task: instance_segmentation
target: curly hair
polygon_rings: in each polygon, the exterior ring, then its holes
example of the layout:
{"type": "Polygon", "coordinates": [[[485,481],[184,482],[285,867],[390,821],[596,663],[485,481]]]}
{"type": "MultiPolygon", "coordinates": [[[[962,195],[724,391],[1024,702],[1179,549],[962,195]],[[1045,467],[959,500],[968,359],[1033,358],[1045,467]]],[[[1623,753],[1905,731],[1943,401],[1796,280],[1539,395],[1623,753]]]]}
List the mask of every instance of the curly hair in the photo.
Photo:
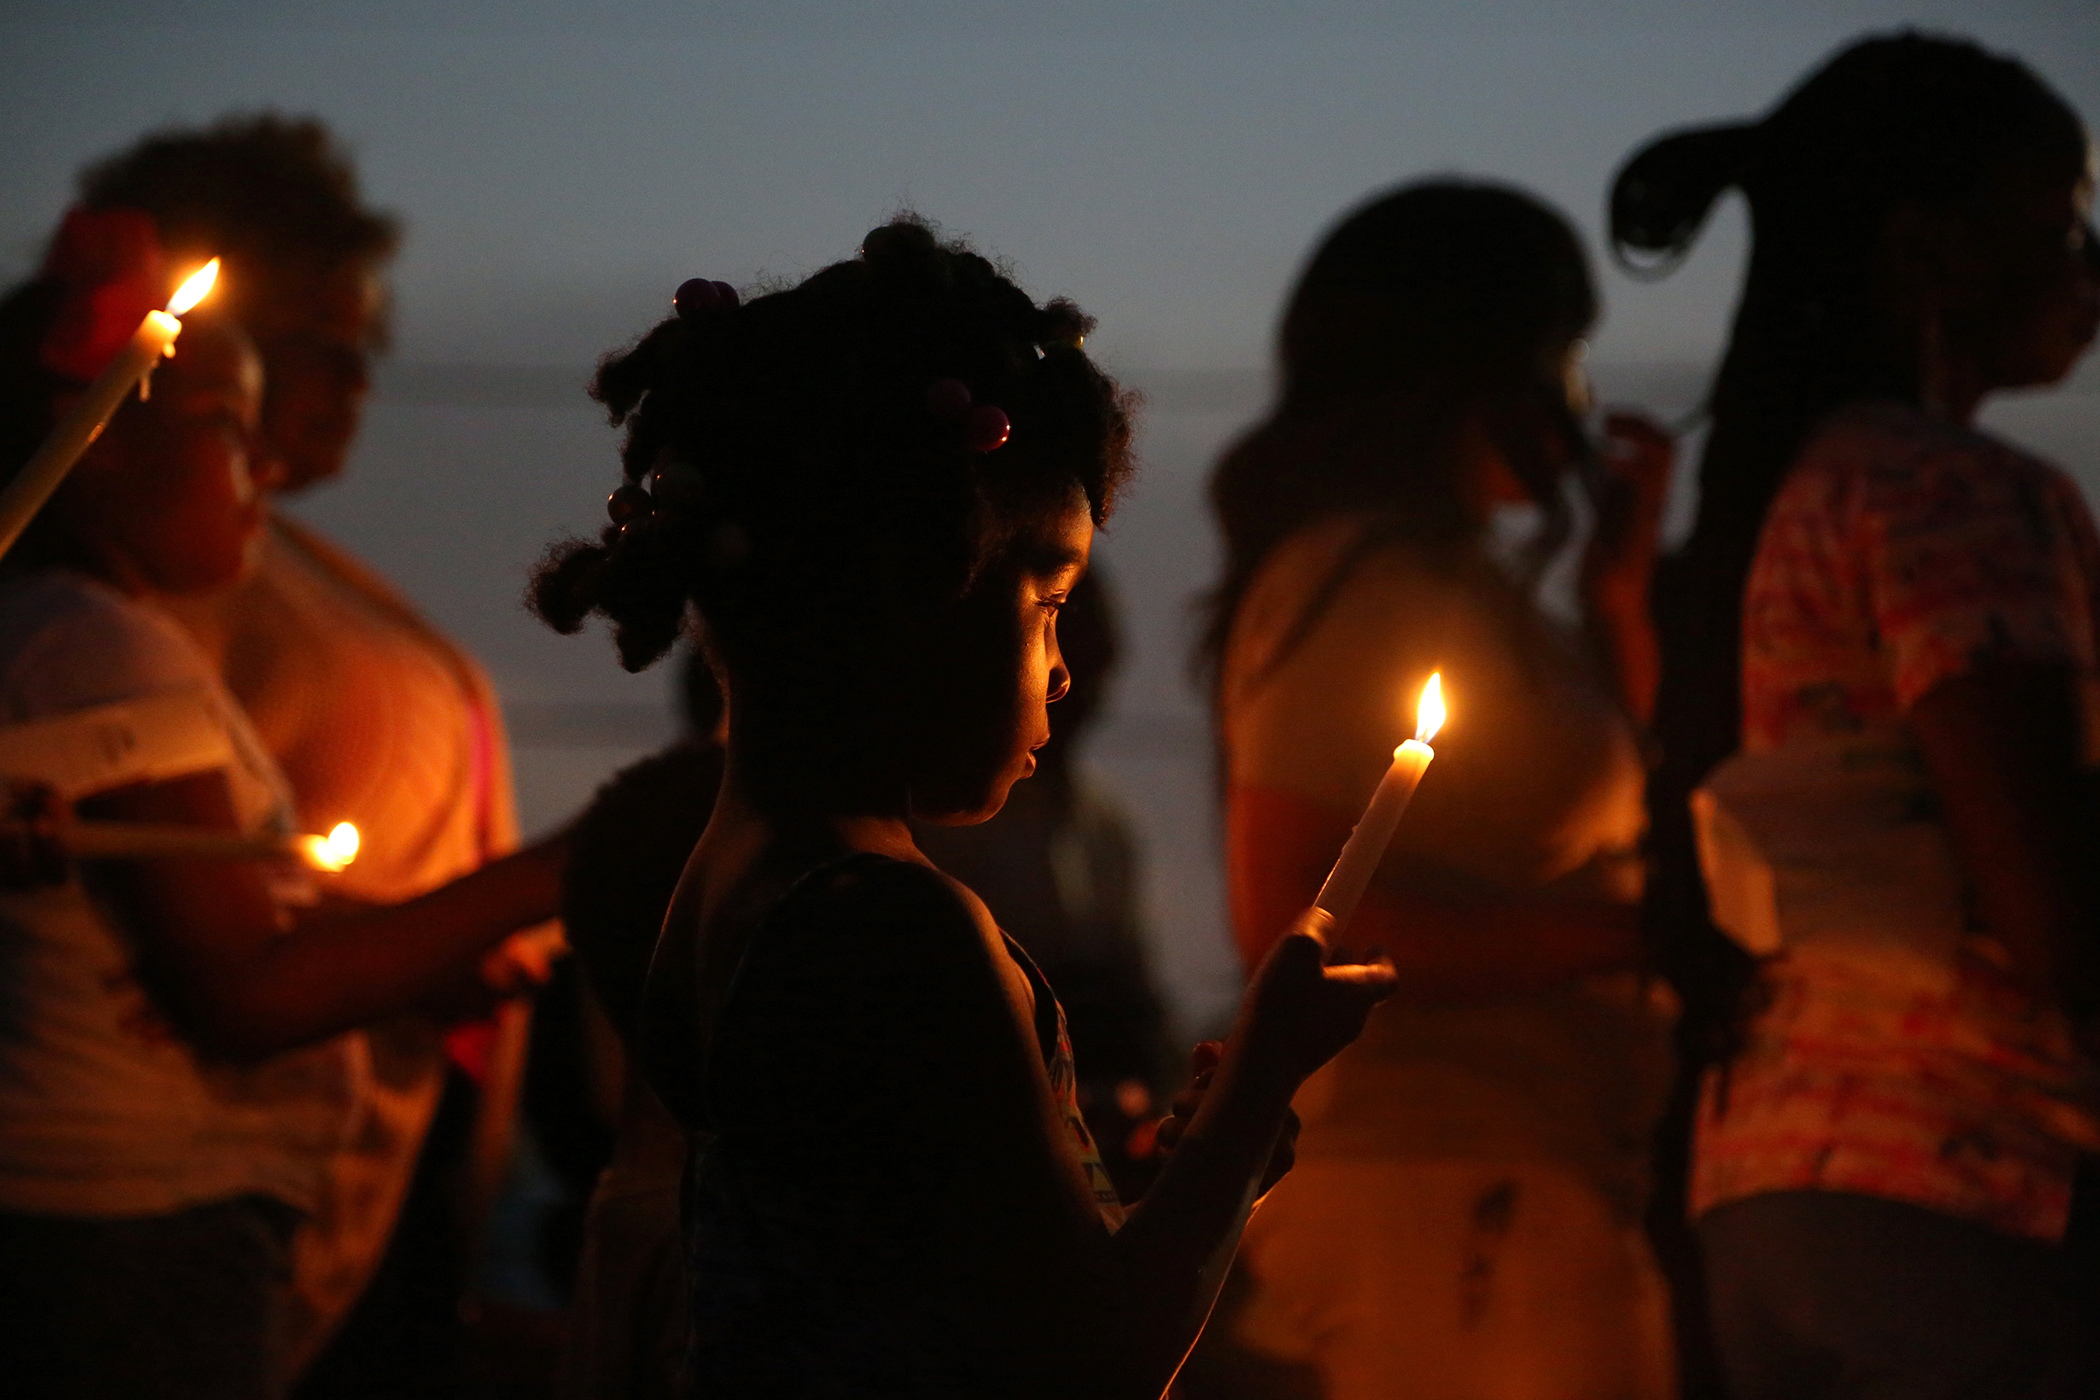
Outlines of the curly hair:
{"type": "Polygon", "coordinates": [[[227,280],[230,296],[287,271],[326,272],[347,264],[382,265],[397,252],[401,235],[396,217],[364,206],[352,161],[319,119],[262,113],[230,116],[202,129],[165,129],[86,169],[78,181],[81,202],[90,207],[132,207],[153,216],[164,245],[173,252],[219,255],[245,275],[227,280]]]}
{"type": "Polygon", "coordinates": [[[602,361],[590,391],[625,434],[620,460],[629,487],[656,481],[652,509],[603,529],[597,544],[575,539],[553,547],[534,577],[530,604],[555,630],[573,634],[594,613],[611,619],[621,664],[636,671],[659,659],[680,636],[689,603],[698,606],[707,645],[733,675],[834,672],[873,618],[918,616],[960,596],[1015,531],[1082,492],[1095,523],[1105,521],[1130,470],[1130,399],[1082,351],[1091,322],[1070,300],[1039,306],[984,258],[909,215],[868,233],[857,258],[828,266],[790,289],[657,324],[632,347],[602,361]],[[929,407],[929,387],[944,379],[961,380],[978,402],[1005,410],[1012,438],[994,452],[973,451],[959,428],[929,407]]]}

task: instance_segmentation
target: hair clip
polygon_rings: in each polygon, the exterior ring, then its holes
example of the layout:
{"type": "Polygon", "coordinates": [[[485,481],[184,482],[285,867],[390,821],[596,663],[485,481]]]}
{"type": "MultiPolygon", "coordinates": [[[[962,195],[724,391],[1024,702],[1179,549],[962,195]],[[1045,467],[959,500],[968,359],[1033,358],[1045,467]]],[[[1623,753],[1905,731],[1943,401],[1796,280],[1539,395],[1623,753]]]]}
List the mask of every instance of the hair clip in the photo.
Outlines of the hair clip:
{"type": "Polygon", "coordinates": [[[681,283],[674,295],[673,304],[676,313],[683,319],[690,320],[720,311],[736,308],[739,304],[739,297],[734,287],[725,282],[693,277],[681,283]]]}

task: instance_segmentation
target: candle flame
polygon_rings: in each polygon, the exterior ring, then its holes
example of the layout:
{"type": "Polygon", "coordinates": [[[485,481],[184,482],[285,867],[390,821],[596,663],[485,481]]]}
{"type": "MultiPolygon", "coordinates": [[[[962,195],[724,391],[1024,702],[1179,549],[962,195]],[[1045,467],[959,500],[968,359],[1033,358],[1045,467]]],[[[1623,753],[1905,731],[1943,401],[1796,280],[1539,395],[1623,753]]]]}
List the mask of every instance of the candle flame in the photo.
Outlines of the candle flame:
{"type": "Polygon", "coordinates": [[[1417,741],[1426,744],[1432,740],[1445,721],[1446,713],[1441,692],[1440,673],[1433,673],[1426,684],[1418,705],[1418,725],[1415,737],[1417,741]]]}
{"type": "Polygon", "coordinates": [[[216,280],[220,266],[220,260],[215,257],[208,262],[196,273],[183,283],[168,303],[167,310],[172,315],[179,316],[191,310],[210,292],[216,280]]]}
{"type": "Polygon", "coordinates": [[[339,823],[325,836],[311,836],[304,838],[307,862],[315,868],[332,873],[340,871],[354,860],[359,850],[360,838],[357,828],[347,821],[339,823]]]}

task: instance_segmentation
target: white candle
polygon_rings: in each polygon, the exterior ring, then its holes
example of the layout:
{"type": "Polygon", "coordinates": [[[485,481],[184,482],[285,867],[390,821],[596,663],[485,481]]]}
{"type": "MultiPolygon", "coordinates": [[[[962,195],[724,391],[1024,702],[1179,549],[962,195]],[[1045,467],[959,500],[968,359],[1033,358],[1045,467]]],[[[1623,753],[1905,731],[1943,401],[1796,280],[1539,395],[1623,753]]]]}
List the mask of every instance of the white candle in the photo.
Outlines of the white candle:
{"type": "Polygon", "coordinates": [[[180,288],[165,311],[148,311],[131,340],[89,386],[68,414],[52,429],[34,455],[0,494],[0,557],[7,552],[136,385],[142,389],[160,357],[171,354],[182,324],[177,318],[201,300],[216,278],[219,262],[215,258],[180,288]]]}
{"type": "Polygon", "coordinates": [[[1338,938],[1350,922],[1434,753],[1429,743],[1444,719],[1439,674],[1433,674],[1425,687],[1419,707],[1417,734],[1394,750],[1393,761],[1316,897],[1315,906],[1327,911],[1334,919],[1333,934],[1338,938]]]}
{"type": "Polygon", "coordinates": [[[357,829],[349,823],[340,823],[327,835],[251,835],[167,824],[108,821],[76,821],[61,826],[58,838],[69,856],[88,859],[209,858],[264,859],[294,858],[321,872],[339,872],[354,859],[359,843],[357,829]]]}

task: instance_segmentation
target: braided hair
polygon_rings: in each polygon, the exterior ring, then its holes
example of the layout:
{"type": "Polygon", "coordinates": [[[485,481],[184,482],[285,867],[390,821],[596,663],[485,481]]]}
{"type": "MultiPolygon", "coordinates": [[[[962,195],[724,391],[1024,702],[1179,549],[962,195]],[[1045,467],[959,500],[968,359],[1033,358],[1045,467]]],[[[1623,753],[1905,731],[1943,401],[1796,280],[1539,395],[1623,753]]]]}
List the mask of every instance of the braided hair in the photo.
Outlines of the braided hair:
{"type": "Polygon", "coordinates": [[[638,671],[661,657],[680,636],[690,603],[699,609],[705,645],[731,677],[760,676],[792,688],[842,673],[887,621],[909,620],[960,598],[1001,546],[1043,513],[1064,508],[1082,492],[1094,522],[1104,522],[1130,469],[1129,397],[1083,353],[1090,320],[1067,299],[1040,306],[978,253],[943,241],[914,215],[870,231],[857,257],[822,269],[798,285],[739,304],[726,287],[602,361],[590,392],[626,432],[620,456],[625,480],[597,542],[573,540],[554,546],[534,577],[531,605],[557,632],[575,633],[593,613],[610,619],[621,665],[638,671]],[[1012,437],[989,451],[935,401],[961,386],[980,408],[1002,409],[1012,437]]]}

